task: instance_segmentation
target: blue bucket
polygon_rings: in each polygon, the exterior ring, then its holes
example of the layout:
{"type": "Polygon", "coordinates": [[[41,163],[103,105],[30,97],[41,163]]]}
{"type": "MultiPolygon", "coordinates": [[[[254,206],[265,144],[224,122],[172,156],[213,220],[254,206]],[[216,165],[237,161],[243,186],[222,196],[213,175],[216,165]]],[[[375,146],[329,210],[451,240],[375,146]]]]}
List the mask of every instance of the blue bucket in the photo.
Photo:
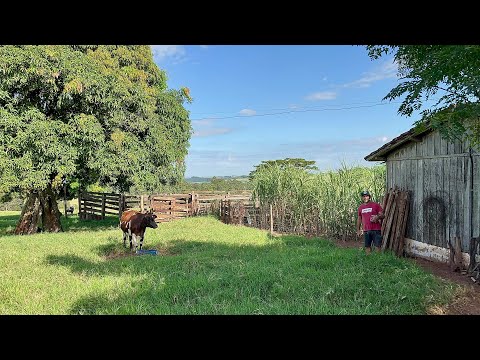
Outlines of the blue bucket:
{"type": "Polygon", "coordinates": [[[141,249],[143,250],[136,250],[136,254],[139,255],[157,255],[158,251],[154,249],[150,250],[145,250],[141,249]]]}

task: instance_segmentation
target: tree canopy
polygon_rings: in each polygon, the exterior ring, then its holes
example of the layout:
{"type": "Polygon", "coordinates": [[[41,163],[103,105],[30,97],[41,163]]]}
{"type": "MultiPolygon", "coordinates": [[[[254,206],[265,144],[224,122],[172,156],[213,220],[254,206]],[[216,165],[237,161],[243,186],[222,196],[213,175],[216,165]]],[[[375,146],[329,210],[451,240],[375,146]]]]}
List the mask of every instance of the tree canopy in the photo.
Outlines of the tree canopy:
{"type": "Polygon", "coordinates": [[[398,110],[401,115],[411,116],[414,111],[422,109],[421,113],[421,119],[414,123],[419,127],[427,125],[439,130],[443,137],[449,140],[457,139],[468,140],[473,147],[480,147],[480,45],[371,45],[366,47],[370,58],[377,59],[389,54],[394,54],[394,60],[398,65],[398,74],[402,82],[394,88],[383,99],[390,100],[405,96],[398,110]],[[432,107],[425,107],[425,101],[435,96],[440,96],[432,107]]]}
{"type": "Polygon", "coordinates": [[[38,46],[0,46],[0,193],[15,190],[28,194],[47,191],[49,197],[55,196],[55,190],[60,187],[63,179],[76,180],[82,188],[97,182],[124,191],[134,187],[151,191],[162,184],[175,184],[183,179],[185,168],[184,162],[191,135],[191,125],[188,112],[184,107],[184,101],[192,101],[187,87],[177,90],[167,89],[165,72],[159,69],[155,63],[149,46],[44,45],[38,46]]]}
{"type": "Polygon", "coordinates": [[[166,74],[157,67],[149,46],[0,46],[0,192],[16,187],[24,190],[43,189],[50,183],[55,186],[63,176],[78,178],[83,187],[97,181],[124,190],[134,185],[152,189],[159,184],[171,183],[183,178],[185,158],[191,133],[191,127],[187,112],[183,106],[184,100],[191,101],[187,92],[166,89],[166,74]]]}

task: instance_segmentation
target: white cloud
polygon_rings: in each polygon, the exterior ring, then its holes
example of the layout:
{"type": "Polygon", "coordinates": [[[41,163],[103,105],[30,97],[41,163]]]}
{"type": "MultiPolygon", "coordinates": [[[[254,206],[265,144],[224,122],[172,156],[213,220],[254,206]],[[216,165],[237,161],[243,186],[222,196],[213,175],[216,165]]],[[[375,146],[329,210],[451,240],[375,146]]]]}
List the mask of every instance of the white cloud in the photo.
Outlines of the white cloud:
{"type": "Polygon", "coordinates": [[[209,126],[213,124],[213,119],[202,119],[200,120],[192,120],[191,122],[193,126],[209,126]]]}
{"type": "Polygon", "coordinates": [[[239,114],[249,116],[255,115],[257,112],[255,110],[251,109],[242,109],[239,113],[239,114]]]}
{"type": "Polygon", "coordinates": [[[215,127],[215,120],[217,119],[211,118],[206,118],[199,120],[192,120],[191,122],[194,129],[193,137],[203,137],[219,135],[229,133],[234,129],[228,128],[223,128],[215,127]]]}
{"type": "Polygon", "coordinates": [[[186,55],[186,51],[184,45],[151,45],[152,52],[156,61],[160,62],[167,58],[172,58],[175,60],[180,60],[186,55]]]}
{"type": "Polygon", "coordinates": [[[365,162],[364,157],[385,144],[389,137],[381,135],[371,137],[346,139],[335,141],[304,142],[276,144],[256,144],[241,148],[227,149],[223,146],[216,149],[212,147],[208,149],[198,150],[191,149],[187,158],[187,170],[188,176],[240,175],[247,175],[255,166],[267,159],[302,158],[309,160],[314,160],[321,171],[340,169],[343,161],[349,166],[369,166],[378,165],[378,162],[365,162]]]}
{"type": "Polygon", "coordinates": [[[198,45],[201,47],[199,48],[206,49],[210,46],[206,45],[198,45]]]}
{"type": "Polygon", "coordinates": [[[382,80],[390,78],[396,78],[397,69],[398,65],[394,62],[385,62],[373,71],[364,73],[360,79],[339,86],[341,87],[348,88],[361,88],[370,87],[372,83],[382,80]]]}
{"type": "Polygon", "coordinates": [[[244,175],[248,174],[253,166],[249,163],[246,165],[243,159],[237,158],[237,154],[230,151],[218,150],[205,150],[195,151],[191,150],[186,160],[187,168],[186,176],[221,176],[244,175]]]}
{"type": "Polygon", "coordinates": [[[322,100],[332,100],[336,98],[336,92],[328,91],[324,91],[326,92],[319,92],[311,94],[306,97],[307,100],[315,101],[322,100]]]}
{"type": "Polygon", "coordinates": [[[194,131],[193,137],[204,137],[218,135],[225,134],[230,132],[233,130],[230,128],[215,128],[211,128],[203,129],[194,131]]]}

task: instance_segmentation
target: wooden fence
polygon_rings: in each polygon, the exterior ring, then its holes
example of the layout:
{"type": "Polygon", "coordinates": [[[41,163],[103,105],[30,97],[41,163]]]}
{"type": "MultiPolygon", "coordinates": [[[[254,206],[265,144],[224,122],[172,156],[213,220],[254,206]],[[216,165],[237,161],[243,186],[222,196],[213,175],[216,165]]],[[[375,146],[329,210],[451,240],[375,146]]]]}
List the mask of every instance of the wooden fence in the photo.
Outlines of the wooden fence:
{"type": "Polygon", "coordinates": [[[223,223],[242,225],[283,233],[291,233],[316,236],[325,235],[317,222],[308,221],[301,226],[293,226],[285,216],[280,216],[277,209],[267,206],[262,207],[252,201],[250,192],[231,193],[227,192],[194,192],[187,194],[132,195],[109,193],[92,193],[88,192],[79,195],[79,214],[81,219],[104,219],[106,214],[113,214],[119,216],[127,209],[133,209],[144,212],[153,211],[157,216],[157,222],[164,222],[191,216],[202,215],[216,215],[223,223]]]}
{"type": "Polygon", "coordinates": [[[79,196],[78,200],[79,206],[79,215],[80,219],[104,219],[106,214],[111,214],[120,216],[124,207],[124,200],[122,195],[114,193],[83,192],[79,196]]]}
{"type": "Polygon", "coordinates": [[[188,217],[194,215],[195,207],[194,194],[171,194],[167,195],[152,195],[148,197],[149,201],[149,207],[157,216],[157,221],[162,222],[188,217]]]}
{"type": "Polygon", "coordinates": [[[252,191],[240,191],[233,193],[228,192],[224,191],[200,191],[194,193],[195,197],[195,215],[221,214],[221,201],[232,200],[243,201],[251,199],[252,191]]]}
{"type": "MultiPolygon", "coordinates": [[[[270,205],[261,207],[250,200],[234,200],[226,199],[221,201],[220,206],[220,218],[222,222],[229,224],[245,225],[271,231],[272,232],[319,236],[327,235],[320,225],[318,215],[314,214],[311,219],[307,219],[299,226],[293,226],[287,217],[281,216],[275,208],[270,205]]],[[[405,240],[405,232],[408,216],[409,192],[401,190],[397,187],[388,191],[381,199],[385,217],[382,223],[382,233],[383,237],[382,250],[389,249],[398,256],[403,256],[405,240]]],[[[352,229],[355,229],[355,222],[352,222],[352,229]]]]}
{"type": "Polygon", "coordinates": [[[261,207],[251,199],[245,198],[241,199],[236,198],[232,199],[223,199],[220,203],[219,216],[221,221],[228,224],[242,225],[262,229],[279,232],[294,232],[294,230],[285,228],[285,226],[274,213],[271,205],[268,207],[261,207]]]}
{"type": "Polygon", "coordinates": [[[186,217],[198,215],[219,214],[221,200],[248,201],[251,196],[249,192],[243,192],[232,194],[228,192],[205,192],[182,194],[128,195],[129,194],[107,193],[85,192],[79,195],[79,215],[81,219],[104,219],[106,214],[113,214],[120,217],[123,211],[130,209],[134,209],[142,212],[153,211],[157,216],[157,222],[163,222],[186,217]]]}

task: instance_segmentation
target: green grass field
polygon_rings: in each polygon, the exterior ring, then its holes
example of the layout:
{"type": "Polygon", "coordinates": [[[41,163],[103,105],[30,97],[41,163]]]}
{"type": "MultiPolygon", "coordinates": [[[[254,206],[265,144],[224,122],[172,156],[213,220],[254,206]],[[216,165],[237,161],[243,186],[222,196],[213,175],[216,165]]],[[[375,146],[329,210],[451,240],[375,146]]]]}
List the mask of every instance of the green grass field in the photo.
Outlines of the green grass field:
{"type": "Polygon", "coordinates": [[[55,234],[43,233],[27,236],[11,236],[19,213],[0,211],[0,314],[284,314],[425,314],[430,306],[442,305],[450,301],[457,285],[437,280],[407,259],[400,259],[388,254],[373,254],[367,257],[360,248],[352,249],[338,248],[328,240],[295,236],[269,237],[268,232],[251,228],[226,225],[211,217],[190,218],[162,224],[156,229],[147,228],[145,239],[145,249],[159,249],[159,256],[132,255],[123,247],[121,231],[118,227],[118,218],[114,217],[101,221],[80,221],[75,215],[62,220],[65,232],[55,234]]]}

